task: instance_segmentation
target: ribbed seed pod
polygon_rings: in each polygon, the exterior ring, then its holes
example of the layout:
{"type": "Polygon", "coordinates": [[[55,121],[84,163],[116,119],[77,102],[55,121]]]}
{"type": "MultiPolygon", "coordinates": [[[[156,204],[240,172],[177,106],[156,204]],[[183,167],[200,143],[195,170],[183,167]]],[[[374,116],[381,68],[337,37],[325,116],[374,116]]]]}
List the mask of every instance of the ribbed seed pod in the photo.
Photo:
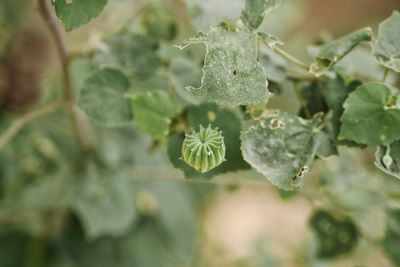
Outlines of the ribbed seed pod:
{"type": "Polygon", "coordinates": [[[200,125],[200,132],[194,132],[191,134],[187,134],[182,146],[182,157],[185,162],[196,170],[203,173],[207,172],[221,164],[225,159],[225,149],[224,138],[221,131],[216,128],[212,129],[210,125],[206,128],[200,125]]]}

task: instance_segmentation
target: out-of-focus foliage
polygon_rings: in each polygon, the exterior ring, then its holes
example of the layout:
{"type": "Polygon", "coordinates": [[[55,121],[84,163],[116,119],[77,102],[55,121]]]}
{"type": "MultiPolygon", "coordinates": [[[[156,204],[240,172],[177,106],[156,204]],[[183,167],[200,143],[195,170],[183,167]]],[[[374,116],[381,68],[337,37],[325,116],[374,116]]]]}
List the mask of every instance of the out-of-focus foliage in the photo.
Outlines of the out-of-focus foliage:
{"type": "Polygon", "coordinates": [[[286,51],[287,46],[305,48],[306,44],[290,44],[293,31],[283,29],[301,19],[301,1],[255,0],[38,0],[33,2],[4,0],[0,4],[0,267],[149,267],[370,266],[396,266],[400,264],[400,190],[399,173],[400,107],[398,66],[399,46],[399,12],[395,11],[381,25],[374,41],[372,29],[367,27],[339,38],[321,38],[300,61],[286,51]],[[218,136],[195,136],[201,140],[199,158],[187,160],[189,154],[182,154],[185,137],[201,126],[218,136]],[[227,248],[213,243],[219,235],[209,229],[231,234],[220,242],[226,246],[232,241],[239,255],[230,255],[227,248]],[[11,109],[11,96],[24,98],[24,109],[11,109]],[[39,3],[48,5],[49,17],[40,22],[39,3]],[[209,166],[200,163],[217,158],[214,153],[223,152],[226,162],[221,157],[209,166]],[[29,32],[35,32],[49,42],[37,42],[29,32]],[[71,98],[62,97],[70,86],[71,98]],[[55,53],[61,52],[61,69],[55,53]],[[28,91],[20,92],[17,87],[22,84],[28,91]],[[213,221],[216,211],[220,213],[218,222],[213,221]],[[376,148],[374,169],[372,148],[376,148]],[[40,94],[30,92],[40,86],[40,94]],[[49,48],[46,43],[63,45],[49,48]],[[50,102],[57,108],[45,109],[50,102]],[[260,202],[247,204],[249,198],[260,202]]]}

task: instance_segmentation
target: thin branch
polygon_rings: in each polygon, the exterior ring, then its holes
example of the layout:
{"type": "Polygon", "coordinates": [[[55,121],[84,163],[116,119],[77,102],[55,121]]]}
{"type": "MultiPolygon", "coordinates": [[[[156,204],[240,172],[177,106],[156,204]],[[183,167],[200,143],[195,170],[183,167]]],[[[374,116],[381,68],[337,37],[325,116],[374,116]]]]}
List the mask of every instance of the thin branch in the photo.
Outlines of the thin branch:
{"type": "Polygon", "coordinates": [[[389,68],[387,68],[385,67],[382,79],[383,84],[385,82],[386,82],[389,72],[389,68]]]}
{"type": "Polygon", "coordinates": [[[308,71],[309,70],[309,66],[305,63],[291,55],[287,53],[287,52],[276,46],[274,46],[270,48],[274,49],[272,50],[279,54],[283,57],[295,64],[295,65],[308,71]]]}
{"type": "Polygon", "coordinates": [[[41,107],[23,115],[15,120],[13,122],[9,128],[0,136],[0,151],[7,145],[24,126],[32,120],[36,118],[40,117],[52,112],[56,109],[61,106],[62,103],[58,102],[54,102],[41,107]]]}
{"type": "Polygon", "coordinates": [[[74,92],[69,72],[69,66],[71,57],[67,50],[62,34],[59,30],[56,19],[52,15],[48,0],[39,0],[39,9],[40,13],[48,28],[54,40],[57,50],[59,57],[62,70],[63,82],[64,98],[66,101],[67,107],[69,110],[76,135],[79,142],[82,148],[85,152],[91,149],[90,135],[86,129],[89,129],[87,121],[81,116],[79,116],[78,112],[74,108],[74,92]]]}

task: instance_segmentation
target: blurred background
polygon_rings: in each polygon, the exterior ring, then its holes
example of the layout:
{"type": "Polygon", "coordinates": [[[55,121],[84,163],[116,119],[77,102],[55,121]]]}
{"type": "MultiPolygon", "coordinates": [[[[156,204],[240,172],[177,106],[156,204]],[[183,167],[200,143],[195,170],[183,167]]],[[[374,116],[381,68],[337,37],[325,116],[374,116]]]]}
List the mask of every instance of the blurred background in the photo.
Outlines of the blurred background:
{"type": "MultiPolygon", "coordinates": [[[[175,168],[170,159],[174,146],[170,143],[151,140],[134,126],[118,129],[102,128],[90,123],[88,133],[96,148],[95,156],[83,157],[74,136],[73,128],[65,112],[57,111],[30,121],[0,152],[0,267],[117,267],[158,267],[171,266],[225,267],[288,266],[389,267],[400,266],[400,180],[381,174],[373,165],[375,149],[340,148],[340,156],[315,161],[301,192],[287,192],[278,190],[261,175],[250,169],[220,174],[212,178],[198,177],[187,179],[184,172],[175,168]]],[[[161,58],[161,65],[150,78],[132,80],[132,92],[176,87],[180,97],[192,104],[197,101],[181,89],[188,83],[200,83],[202,59],[205,51],[201,45],[182,52],[173,46],[199,30],[206,31],[219,21],[237,22],[245,0],[110,0],[101,15],[89,24],[70,33],[63,32],[63,38],[72,54],[70,69],[74,88],[78,91],[98,59],[96,52],[107,50],[107,40],[114,40],[121,30],[161,37],[154,52],[161,58]]],[[[61,69],[54,43],[38,12],[36,1],[2,0],[0,6],[0,134],[23,114],[35,107],[60,97],[62,82],[61,69]]],[[[333,0],[329,1],[307,0],[283,0],[283,5],[268,16],[261,29],[278,36],[285,42],[287,50],[308,62],[314,46],[365,26],[371,26],[376,34],[379,23],[400,7],[400,0],[333,0]]],[[[297,114],[299,107],[290,82],[284,77],[288,67],[284,60],[277,59],[272,67],[268,63],[272,53],[266,50],[266,72],[277,92],[267,105],[297,114]]],[[[343,62],[344,67],[362,77],[380,78],[383,71],[369,54],[367,46],[360,48],[343,62]]],[[[391,77],[389,81],[395,85],[399,77],[391,77]]],[[[142,53],[139,45],[134,55],[142,53]]]]}

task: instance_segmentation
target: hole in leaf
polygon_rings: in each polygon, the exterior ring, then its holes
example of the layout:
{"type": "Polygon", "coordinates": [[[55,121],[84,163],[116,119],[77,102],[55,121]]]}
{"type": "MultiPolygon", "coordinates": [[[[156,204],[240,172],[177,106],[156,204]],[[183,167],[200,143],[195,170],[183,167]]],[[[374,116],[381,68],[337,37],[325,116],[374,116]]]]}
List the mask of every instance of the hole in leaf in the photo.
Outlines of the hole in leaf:
{"type": "Polygon", "coordinates": [[[237,73],[237,71],[235,69],[233,72],[233,75],[236,75],[237,73]]]}

